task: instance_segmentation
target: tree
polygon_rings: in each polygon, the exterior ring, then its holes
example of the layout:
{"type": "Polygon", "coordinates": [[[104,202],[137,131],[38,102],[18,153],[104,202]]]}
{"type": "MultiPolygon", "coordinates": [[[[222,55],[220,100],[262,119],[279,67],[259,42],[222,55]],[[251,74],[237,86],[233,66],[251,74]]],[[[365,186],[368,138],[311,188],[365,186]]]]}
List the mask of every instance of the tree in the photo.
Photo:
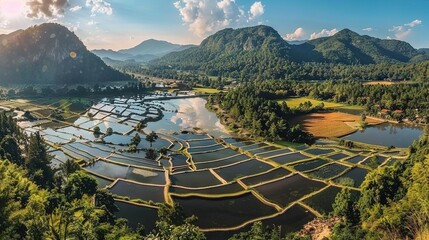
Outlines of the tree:
{"type": "Polygon", "coordinates": [[[158,136],[153,130],[150,134],[146,135],[146,142],[147,140],[150,144],[151,149],[152,147],[152,143],[155,142],[158,138],[158,136]]]}
{"type": "Polygon", "coordinates": [[[163,155],[167,155],[168,151],[168,149],[164,147],[163,147],[157,151],[159,152],[159,153],[163,155]]]}
{"type": "Polygon", "coordinates": [[[79,199],[83,197],[82,196],[86,195],[91,196],[95,194],[97,188],[97,184],[96,179],[81,171],[77,171],[79,172],[72,173],[69,177],[64,187],[64,192],[68,200],[71,201],[75,199],[79,199]]]}
{"type": "Polygon", "coordinates": [[[106,189],[97,189],[95,196],[95,206],[105,210],[106,214],[105,213],[106,219],[107,221],[112,222],[114,218],[114,213],[120,210],[119,209],[115,204],[115,201],[111,192],[106,189]]]}
{"type": "Polygon", "coordinates": [[[101,135],[101,132],[100,127],[96,126],[95,128],[94,126],[93,132],[94,130],[94,135],[97,137],[101,135]]]}
{"type": "Polygon", "coordinates": [[[107,127],[106,134],[108,136],[109,136],[113,134],[113,130],[110,126],[108,129],[107,127]]]}
{"type": "Polygon", "coordinates": [[[357,199],[356,195],[353,195],[352,191],[349,189],[341,189],[341,190],[337,195],[333,204],[333,211],[336,216],[340,216],[345,217],[347,221],[355,224],[360,221],[359,220],[359,212],[357,208],[357,199]]]}
{"type": "Polygon", "coordinates": [[[61,169],[65,176],[68,176],[73,173],[79,170],[80,170],[80,166],[73,160],[68,159],[67,161],[62,164],[61,165],[61,169]]]}
{"type": "Polygon", "coordinates": [[[185,218],[182,211],[181,207],[177,205],[171,206],[166,204],[162,204],[158,210],[158,215],[159,219],[156,223],[156,232],[149,235],[149,239],[183,239],[202,240],[206,239],[205,236],[198,227],[192,224],[196,219],[196,217],[185,218]]]}
{"type": "Polygon", "coordinates": [[[43,139],[37,131],[36,133],[31,135],[29,141],[26,153],[25,165],[29,172],[31,178],[34,182],[40,186],[47,188],[51,187],[53,183],[53,178],[54,174],[50,166],[50,161],[51,157],[47,153],[46,145],[43,139]]]}
{"type": "Polygon", "coordinates": [[[157,158],[157,154],[155,150],[151,148],[147,149],[146,152],[145,157],[148,159],[155,160],[157,158]]]}
{"type": "Polygon", "coordinates": [[[141,138],[139,134],[137,132],[135,135],[131,140],[131,145],[138,146],[141,141],[141,138]]]}
{"type": "Polygon", "coordinates": [[[1,150],[0,151],[3,158],[7,159],[12,162],[19,165],[23,165],[24,161],[21,155],[21,150],[15,138],[9,135],[7,135],[1,140],[0,145],[1,150]]]}

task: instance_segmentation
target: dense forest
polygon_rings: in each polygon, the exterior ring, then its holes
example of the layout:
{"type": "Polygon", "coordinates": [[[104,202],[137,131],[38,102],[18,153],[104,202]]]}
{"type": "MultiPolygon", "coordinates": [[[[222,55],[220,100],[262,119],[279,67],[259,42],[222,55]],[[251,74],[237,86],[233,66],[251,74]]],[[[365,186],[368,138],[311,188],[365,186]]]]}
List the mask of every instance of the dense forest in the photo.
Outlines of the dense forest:
{"type": "Polygon", "coordinates": [[[242,69],[222,69],[227,62],[218,63],[221,65],[211,65],[204,69],[200,70],[190,69],[183,69],[177,70],[173,68],[166,67],[148,66],[143,67],[140,65],[134,64],[117,66],[118,70],[148,75],[158,77],[162,79],[173,79],[182,80],[190,84],[205,86],[216,87],[223,86],[234,81],[242,82],[268,80],[346,80],[367,81],[378,80],[399,81],[408,80],[424,82],[428,80],[429,76],[429,61],[406,64],[393,64],[385,63],[365,65],[351,65],[328,63],[316,63],[312,62],[306,63],[284,62],[279,62],[271,66],[258,66],[263,63],[256,61],[255,64],[242,69]]]}
{"type": "Polygon", "coordinates": [[[207,104],[209,108],[214,109],[218,106],[222,110],[217,113],[224,119],[229,117],[233,120],[230,124],[232,128],[243,128],[250,132],[254,137],[262,137],[269,140],[285,140],[295,142],[311,142],[313,137],[300,129],[299,125],[292,126],[288,121],[293,115],[292,111],[284,104],[279,105],[274,101],[268,100],[264,98],[264,92],[259,90],[257,85],[249,84],[223,94],[214,95],[209,97],[207,104]]]}
{"type": "MultiPolygon", "coordinates": [[[[252,98],[265,99],[266,105],[270,101],[279,100],[291,97],[310,97],[318,100],[365,106],[367,114],[372,115],[379,115],[381,110],[387,110],[384,117],[400,120],[406,118],[410,120],[414,120],[418,119],[420,123],[427,123],[429,115],[429,97],[427,93],[429,89],[429,83],[400,83],[388,85],[382,85],[378,84],[370,85],[365,85],[358,81],[325,81],[321,82],[315,81],[310,82],[302,81],[271,80],[271,81],[254,82],[246,86],[238,87],[218,97],[232,104],[239,104],[240,100],[234,95],[239,95],[244,98],[243,94],[248,93],[252,98]],[[248,88],[252,88],[252,90],[247,91],[248,88]]],[[[277,104],[279,109],[281,106],[284,110],[278,115],[287,114],[291,117],[288,107],[277,104]]],[[[228,111],[232,106],[225,102],[225,106],[228,111]]],[[[240,109],[246,109],[243,105],[240,109]]]]}

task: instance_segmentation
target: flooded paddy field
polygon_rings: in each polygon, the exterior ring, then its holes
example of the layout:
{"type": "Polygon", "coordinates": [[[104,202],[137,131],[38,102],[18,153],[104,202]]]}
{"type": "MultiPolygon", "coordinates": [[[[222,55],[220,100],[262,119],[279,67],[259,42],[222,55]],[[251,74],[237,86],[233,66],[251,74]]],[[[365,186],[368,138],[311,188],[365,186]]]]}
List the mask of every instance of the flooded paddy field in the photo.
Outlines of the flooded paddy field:
{"type": "MultiPolygon", "coordinates": [[[[67,160],[76,161],[97,180],[98,186],[110,190],[114,195],[120,210],[116,215],[128,219],[130,227],[136,227],[140,222],[149,231],[154,228],[157,217],[157,208],[159,203],[180,204],[187,216],[195,215],[199,218],[196,224],[209,236],[224,236],[250,227],[252,223],[260,220],[267,226],[274,224],[281,226],[282,233],[299,230],[304,224],[318,216],[330,213],[336,194],[343,188],[352,188],[357,193],[366,175],[373,169],[389,165],[401,160],[408,154],[401,150],[344,149],[333,142],[313,146],[303,145],[294,148],[237,137],[228,132],[214,113],[208,111],[204,106],[206,100],[198,97],[194,98],[168,99],[158,100],[156,96],[140,96],[131,98],[104,99],[88,106],[87,111],[83,110],[59,125],[48,117],[34,122],[24,121],[20,124],[26,134],[40,132],[49,147],[49,152],[53,157],[51,165],[57,169],[67,160]],[[157,134],[157,139],[148,141],[147,136],[153,132],[157,134]],[[136,135],[140,140],[135,143],[136,135]]],[[[49,109],[39,105],[37,112],[46,115],[49,109]]]]}

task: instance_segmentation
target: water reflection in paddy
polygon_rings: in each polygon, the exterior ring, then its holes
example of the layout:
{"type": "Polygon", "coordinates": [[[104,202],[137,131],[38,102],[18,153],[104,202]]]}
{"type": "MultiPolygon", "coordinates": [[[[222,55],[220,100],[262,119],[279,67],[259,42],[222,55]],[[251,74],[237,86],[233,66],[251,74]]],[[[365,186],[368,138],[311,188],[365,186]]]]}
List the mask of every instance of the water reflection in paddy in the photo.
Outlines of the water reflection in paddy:
{"type": "Polygon", "coordinates": [[[402,124],[383,123],[383,124],[368,127],[363,130],[359,131],[347,136],[343,137],[344,139],[361,142],[378,145],[387,146],[393,146],[402,148],[406,148],[423,133],[422,127],[413,127],[402,124]]]}
{"type": "Polygon", "coordinates": [[[183,130],[192,130],[193,127],[199,128],[216,137],[226,137],[230,136],[227,132],[225,127],[221,124],[215,113],[208,111],[205,106],[206,100],[202,98],[189,98],[185,99],[175,99],[162,101],[164,102],[164,108],[175,111],[176,110],[178,112],[163,112],[164,116],[160,121],[154,122],[150,122],[144,130],[147,132],[154,131],[164,133],[170,133],[179,132],[183,130]]]}

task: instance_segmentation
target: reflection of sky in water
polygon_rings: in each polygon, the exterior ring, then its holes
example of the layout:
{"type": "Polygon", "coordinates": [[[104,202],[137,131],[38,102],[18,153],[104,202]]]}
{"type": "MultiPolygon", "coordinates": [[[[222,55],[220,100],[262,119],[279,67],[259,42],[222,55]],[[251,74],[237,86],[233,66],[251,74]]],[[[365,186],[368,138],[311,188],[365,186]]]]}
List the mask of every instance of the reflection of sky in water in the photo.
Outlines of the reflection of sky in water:
{"type": "Polygon", "coordinates": [[[199,128],[216,137],[224,137],[229,136],[226,132],[226,128],[221,124],[215,113],[209,111],[205,108],[206,100],[201,98],[188,98],[186,99],[177,99],[164,101],[165,105],[164,106],[170,110],[174,107],[178,112],[176,113],[164,112],[164,118],[156,122],[150,122],[145,130],[150,131],[162,132],[167,133],[178,132],[182,130],[189,130],[195,127],[199,128]]]}
{"type": "Polygon", "coordinates": [[[358,131],[350,135],[343,137],[345,139],[379,145],[388,146],[393,146],[397,147],[406,148],[410,146],[413,141],[419,138],[422,133],[422,128],[409,126],[402,124],[398,124],[384,123],[382,124],[368,127],[361,131],[358,131]]]}

